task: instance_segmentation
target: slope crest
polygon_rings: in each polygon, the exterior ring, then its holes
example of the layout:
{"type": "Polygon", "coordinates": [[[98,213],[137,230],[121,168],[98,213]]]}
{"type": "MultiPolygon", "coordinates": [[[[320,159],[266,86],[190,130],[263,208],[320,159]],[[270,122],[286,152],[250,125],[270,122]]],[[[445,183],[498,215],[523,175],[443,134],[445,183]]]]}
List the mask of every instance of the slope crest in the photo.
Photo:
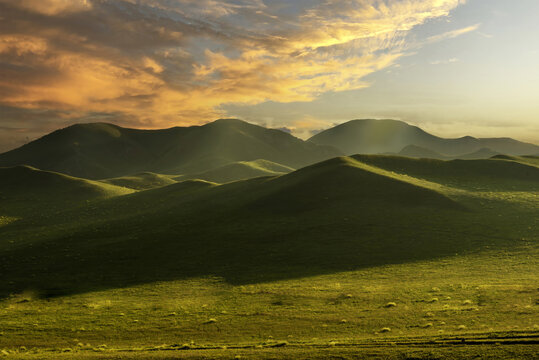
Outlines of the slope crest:
{"type": "Polygon", "coordinates": [[[269,180],[267,185],[271,190],[269,194],[256,202],[256,205],[272,210],[277,208],[292,211],[306,211],[310,209],[324,209],[347,208],[354,213],[358,208],[369,208],[431,206],[439,208],[462,208],[459,204],[442,193],[442,187],[437,184],[430,183],[406,176],[399,176],[378,168],[366,164],[349,157],[339,157],[301,169],[290,174],[275,178],[269,180]]]}
{"type": "Polygon", "coordinates": [[[431,159],[419,159],[395,156],[375,155],[354,155],[353,159],[389,171],[435,182],[445,185],[473,189],[539,191],[539,167],[520,161],[510,161],[502,160],[498,157],[492,159],[470,160],[456,160],[446,161],[431,159]]]}
{"type": "Polygon", "coordinates": [[[90,180],[72,177],[64,174],[41,170],[25,165],[6,168],[0,168],[0,199],[3,203],[3,210],[17,209],[17,212],[27,212],[34,208],[39,208],[45,206],[49,209],[79,204],[88,200],[101,199],[128,194],[134,191],[125,188],[90,180]]]}
{"type": "Polygon", "coordinates": [[[232,163],[204,172],[192,175],[176,177],[175,180],[181,181],[189,179],[199,179],[219,183],[227,183],[233,181],[243,180],[257,177],[282,175],[290,172],[294,170],[293,168],[266,160],[260,160],[250,161],[243,161],[232,163]]]}

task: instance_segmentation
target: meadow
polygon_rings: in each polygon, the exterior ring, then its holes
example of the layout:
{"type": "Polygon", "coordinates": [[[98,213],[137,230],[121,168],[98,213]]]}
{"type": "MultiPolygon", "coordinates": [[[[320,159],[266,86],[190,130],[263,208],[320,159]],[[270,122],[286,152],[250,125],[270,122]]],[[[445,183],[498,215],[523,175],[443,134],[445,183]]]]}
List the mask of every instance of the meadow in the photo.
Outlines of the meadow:
{"type": "Polygon", "coordinates": [[[0,185],[11,190],[4,193],[0,227],[0,290],[0,355],[9,358],[99,359],[246,358],[432,359],[447,358],[537,358],[539,330],[538,245],[539,199],[539,169],[535,158],[505,158],[445,161],[384,156],[360,155],[332,159],[293,172],[220,184],[203,180],[184,180],[168,176],[140,176],[127,182],[86,180],[34,169],[4,168],[3,172],[25,171],[27,180],[18,195],[16,181],[0,180],[0,185]],[[66,191],[86,198],[65,197],[66,191]]]}

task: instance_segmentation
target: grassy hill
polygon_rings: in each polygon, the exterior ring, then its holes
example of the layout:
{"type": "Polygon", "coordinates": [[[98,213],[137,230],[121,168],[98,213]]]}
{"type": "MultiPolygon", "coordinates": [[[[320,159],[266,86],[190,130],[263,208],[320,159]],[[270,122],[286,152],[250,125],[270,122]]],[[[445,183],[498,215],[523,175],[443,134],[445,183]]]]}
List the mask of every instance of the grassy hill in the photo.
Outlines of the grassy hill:
{"type": "MultiPolygon", "coordinates": [[[[250,357],[287,358],[294,354],[310,359],[323,348],[327,356],[344,356],[343,350],[385,346],[398,358],[439,358],[449,344],[476,341],[483,354],[525,358],[535,353],[533,346],[508,349],[504,341],[526,341],[537,333],[537,284],[539,168],[516,157],[487,160],[464,160],[446,161],[372,155],[333,158],[280,176],[255,178],[221,185],[203,180],[189,180],[120,196],[107,196],[57,212],[47,211],[63,201],[59,194],[39,203],[42,208],[20,213],[17,221],[10,220],[14,202],[2,207],[0,222],[0,324],[0,347],[12,355],[32,358],[145,356],[159,358],[182,356],[218,358],[250,357]],[[419,355],[420,346],[431,346],[419,355]],[[484,341],[501,344],[490,347],[484,341]]],[[[22,187],[36,199],[48,195],[36,187],[22,187]]],[[[16,186],[17,176],[3,187],[16,186]]]]}
{"type": "Polygon", "coordinates": [[[468,154],[474,153],[484,148],[490,149],[494,152],[512,155],[525,155],[536,154],[539,150],[539,146],[521,142],[509,138],[479,139],[468,136],[456,139],[445,139],[430,134],[415,126],[411,126],[404,122],[393,120],[377,120],[367,119],[365,120],[353,120],[324,131],[312,137],[309,141],[321,145],[334,146],[344,151],[346,155],[361,154],[371,154],[398,153],[404,148],[410,145],[414,145],[448,157],[457,157],[468,154]]]}
{"type": "Polygon", "coordinates": [[[170,174],[188,174],[197,173],[238,161],[253,161],[259,159],[264,159],[296,168],[340,155],[339,151],[331,147],[319,146],[309,142],[305,142],[279,130],[268,129],[238,120],[223,119],[202,126],[182,127],[160,130],[139,130],[123,128],[110,124],[99,123],[74,125],[54,132],[19,148],[0,155],[0,166],[12,166],[26,164],[42,169],[60,172],[74,176],[96,179],[119,177],[147,171],[170,174]]]}
{"type": "Polygon", "coordinates": [[[295,170],[293,168],[289,167],[265,160],[261,160],[238,162],[229,164],[197,174],[179,176],[174,178],[178,181],[182,181],[190,179],[199,179],[218,183],[222,183],[259,177],[268,176],[278,176],[295,170]]]}
{"type": "Polygon", "coordinates": [[[500,154],[487,148],[483,148],[468,154],[464,154],[456,156],[451,156],[443,155],[429,149],[421,147],[414,145],[409,145],[400,151],[398,155],[407,157],[431,159],[446,160],[460,159],[465,160],[471,160],[488,159],[500,154]]]}
{"type": "Polygon", "coordinates": [[[488,159],[500,154],[501,153],[492,150],[488,148],[483,148],[471,153],[458,156],[458,159],[469,160],[471,160],[488,159]]]}
{"type": "Polygon", "coordinates": [[[500,155],[496,155],[491,158],[497,160],[499,160],[512,161],[524,163],[530,165],[539,166],[539,156],[516,156],[500,155]]]}
{"type": "Polygon", "coordinates": [[[408,145],[401,150],[398,155],[407,157],[420,158],[436,159],[443,160],[448,160],[449,157],[438,153],[429,149],[421,147],[414,145],[408,145]]]}
{"type": "MultiPolygon", "coordinates": [[[[201,181],[188,181],[95,203],[57,215],[44,213],[11,230],[10,225],[0,228],[0,241],[11,236],[27,237],[48,247],[40,250],[41,262],[12,267],[5,261],[4,271],[13,272],[11,277],[25,280],[16,287],[48,286],[73,291],[81,285],[81,276],[86,289],[122,286],[126,284],[212,274],[222,276],[232,283],[301,276],[309,274],[436,257],[475,247],[474,236],[460,240],[456,227],[490,233],[504,222],[496,223],[488,230],[482,230],[485,214],[469,212],[477,204],[476,191],[539,191],[539,168],[519,163],[495,160],[477,161],[437,161],[378,156],[357,156],[350,158],[336,158],[281,176],[240,181],[221,186],[201,181]],[[79,258],[57,258],[61,248],[79,254],[79,258]],[[38,272],[43,275],[36,284],[29,283],[27,272],[38,272]],[[70,271],[51,271],[57,266],[70,271]],[[431,241],[435,232],[437,241],[431,241]],[[418,228],[429,229],[423,233],[418,228]]],[[[516,230],[511,227],[504,230],[513,237],[516,230]]],[[[15,252],[7,258],[19,259],[15,252]]]]}
{"type": "Polygon", "coordinates": [[[95,181],[73,177],[58,173],[40,170],[29,166],[17,166],[9,168],[0,168],[0,199],[2,206],[0,210],[0,215],[25,215],[40,212],[46,213],[63,209],[67,207],[84,205],[88,201],[94,201],[132,193],[132,190],[95,181]]]}
{"type": "Polygon", "coordinates": [[[539,187],[539,173],[538,168],[524,162],[516,161],[500,161],[496,159],[486,160],[456,160],[446,161],[431,159],[417,159],[378,155],[357,155],[352,158],[371,165],[400,174],[404,174],[434,182],[451,187],[473,191],[509,191],[513,190],[522,191],[537,191],[539,187]]]}
{"type": "Polygon", "coordinates": [[[114,185],[136,190],[144,190],[170,185],[177,182],[173,179],[174,176],[153,173],[151,172],[146,172],[142,173],[136,174],[135,175],[99,180],[102,182],[114,185]]]}

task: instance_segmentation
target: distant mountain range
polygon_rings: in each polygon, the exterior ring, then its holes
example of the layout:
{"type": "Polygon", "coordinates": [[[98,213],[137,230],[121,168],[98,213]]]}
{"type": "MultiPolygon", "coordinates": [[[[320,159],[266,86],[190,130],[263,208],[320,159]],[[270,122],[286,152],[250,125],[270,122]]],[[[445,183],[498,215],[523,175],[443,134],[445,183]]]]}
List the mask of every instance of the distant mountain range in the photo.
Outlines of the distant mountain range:
{"type": "Polygon", "coordinates": [[[0,166],[29,165],[40,169],[55,171],[74,176],[92,179],[108,178],[134,174],[149,171],[170,174],[196,174],[239,161],[252,161],[262,159],[294,168],[298,168],[342,155],[338,149],[301,140],[280,130],[269,129],[238,120],[230,119],[222,119],[202,126],[178,127],[161,130],[135,130],[104,123],[77,124],[54,132],[19,148],[0,155],[0,166]]]}
{"type": "Polygon", "coordinates": [[[415,157],[431,157],[452,159],[461,157],[466,158],[487,158],[497,154],[516,155],[532,155],[539,154],[539,146],[533,144],[525,143],[509,138],[476,138],[468,136],[455,139],[445,139],[430,134],[419,128],[401,121],[391,120],[377,120],[368,119],[364,120],[353,120],[324,131],[314,136],[308,140],[319,145],[328,145],[338,147],[347,155],[358,154],[382,154],[386,153],[399,154],[415,157]],[[411,145],[415,148],[402,151],[411,145]]]}
{"type": "Polygon", "coordinates": [[[205,174],[205,178],[236,179],[229,173],[234,169],[241,169],[242,178],[251,174],[263,175],[273,173],[253,162],[264,160],[289,169],[296,169],[338,156],[360,154],[397,154],[402,156],[432,158],[446,160],[458,158],[467,159],[482,159],[501,154],[510,155],[526,155],[539,154],[539,146],[521,142],[509,138],[481,139],[466,137],[455,139],[446,139],[434,136],[417,127],[395,120],[354,120],[324,131],[305,141],[279,130],[269,129],[234,119],[222,119],[202,126],[178,127],[160,130],[141,130],[125,128],[105,123],[77,124],[51,133],[19,148],[0,155],[0,167],[27,165],[41,169],[89,179],[102,179],[119,177],[147,172],[184,176],[189,179],[198,174],[205,174]],[[217,173],[206,173],[215,169],[217,173]]]}

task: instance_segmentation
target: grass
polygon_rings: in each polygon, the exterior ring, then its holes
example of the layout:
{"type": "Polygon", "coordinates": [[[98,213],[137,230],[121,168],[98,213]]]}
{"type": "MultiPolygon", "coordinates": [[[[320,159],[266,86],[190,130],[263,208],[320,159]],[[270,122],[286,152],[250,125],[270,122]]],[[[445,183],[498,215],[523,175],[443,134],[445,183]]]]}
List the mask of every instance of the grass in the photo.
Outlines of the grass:
{"type": "Polygon", "coordinates": [[[12,218],[6,212],[12,215],[34,214],[55,212],[67,208],[80,206],[88,201],[95,201],[131,193],[134,191],[126,188],[91,180],[83,179],[48,171],[44,171],[28,166],[18,166],[7,168],[0,168],[0,199],[2,203],[3,218],[12,218]]]}
{"type": "Polygon", "coordinates": [[[91,344],[92,350],[78,352],[91,354],[95,347],[106,344],[109,353],[114,354],[113,349],[128,349],[162,345],[189,344],[193,347],[232,346],[261,346],[282,341],[299,346],[330,346],[331,342],[349,343],[410,338],[433,338],[491,333],[517,334],[536,331],[537,313],[535,306],[536,280],[532,275],[533,263],[522,264],[517,257],[510,258],[501,253],[489,255],[447,258],[442,262],[422,262],[340,273],[303,279],[234,286],[218,278],[203,278],[157,283],[127,288],[82,294],[63,298],[22,301],[17,298],[5,299],[0,306],[0,316],[3,326],[0,346],[11,350],[24,346],[37,352],[49,350],[60,351],[65,348],[76,349],[78,343],[91,344]],[[451,300],[443,300],[435,304],[428,302],[433,284],[441,287],[441,294],[451,296],[451,300]],[[497,279],[497,270],[491,266],[493,259],[507,271],[503,279],[497,279]],[[398,299],[399,306],[388,309],[383,307],[389,299],[398,299]],[[350,293],[353,297],[337,301],[344,293],[350,293]],[[465,304],[465,299],[476,299],[475,304],[465,304]],[[384,328],[391,328],[389,333],[380,332],[384,328]],[[275,305],[276,299],[282,301],[283,305],[275,305]],[[481,298],[489,299],[478,305],[481,298]],[[434,324],[425,328],[426,322],[434,324]]]}
{"type": "Polygon", "coordinates": [[[102,182],[135,190],[146,190],[160,187],[170,185],[176,183],[173,176],[153,173],[151,172],[146,172],[133,175],[107,179],[101,180],[102,182]]]}
{"type": "Polygon", "coordinates": [[[235,181],[267,176],[278,176],[295,170],[293,168],[265,160],[260,159],[253,161],[247,161],[235,162],[200,173],[175,177],[175,180],[180,181],[184,181],[190,179],[198,179],[218,183],[226,183],[235,181]]]}
{"type": "Polygon", "coordinates": [[[2,208],[0,232],[0,287],[3,297],[0,303],[0,348],[19,358],[233,358],[237,356],[264,358],[384,357],[389,358],[469,358],[482,353],[494,358],[528,358],[538,351],[531,342],[538,335],[539,315],[537,226],[539,221],[538,190],[535,167],[508,160],[445,162],[388,157],[357,157],[337,158],[284,175],[222,184],[193,180],[119,196],[96,199],[56,212],[43,211],[44,204],[24,211],[11,203],[2,208]],[[461,339],[482,344],[462,348],[461,339]],[[517,170],[512,182],[506,169],[517,170]]]}

